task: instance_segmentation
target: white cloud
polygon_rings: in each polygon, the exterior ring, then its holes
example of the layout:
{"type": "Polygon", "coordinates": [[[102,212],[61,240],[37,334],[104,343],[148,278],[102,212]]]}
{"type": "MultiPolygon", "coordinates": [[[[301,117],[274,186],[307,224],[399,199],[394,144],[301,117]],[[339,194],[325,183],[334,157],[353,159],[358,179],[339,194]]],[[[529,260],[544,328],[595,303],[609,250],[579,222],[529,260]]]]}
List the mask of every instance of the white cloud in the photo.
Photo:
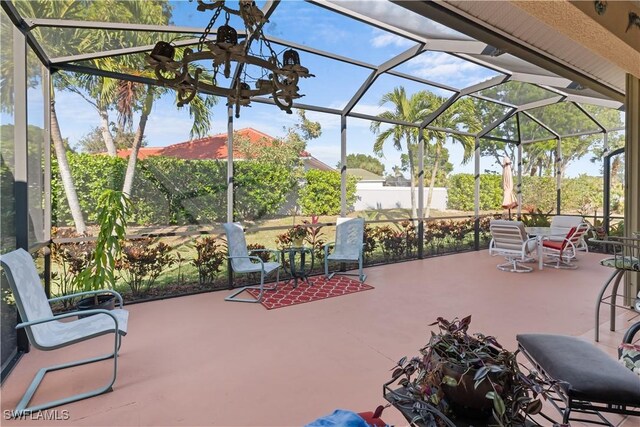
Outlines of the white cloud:
{"type": "Polygon", "coordinates": [[[389,46],[404,47],[409,47],[416,43],[409,40],[401,37],[394,34],[385,33],[377,29],[371,41],[372,46],[376,48],[381,48],[389,46]]]}
{"type": "Polygon", "coordinates": [[[56,108],[56,112],[60,126],[61,133],[63,138],[68,138],[70,145],[73,146],[85,135],[90,132],[93,128],[99,124],[99,117],[97,111],[77,94],[63,91],[56,91],[55,96],[56,108]]]}
{"type": "Polygon", "coordinates": [[[389,111],[389,108],[375,104],[369,104],[359,103],[354,107],[354,111],[360,113],[372,116],[376,116],[386,111],[389,111]]]}
{"type": "Polygon", "coordinates": [[[482,81],[496,73],[480,66],[444,53],[431,53],[421,55],[408,62],[407,65],[415,75],[423,78],[447,84],[461,88],[482,81]]]}

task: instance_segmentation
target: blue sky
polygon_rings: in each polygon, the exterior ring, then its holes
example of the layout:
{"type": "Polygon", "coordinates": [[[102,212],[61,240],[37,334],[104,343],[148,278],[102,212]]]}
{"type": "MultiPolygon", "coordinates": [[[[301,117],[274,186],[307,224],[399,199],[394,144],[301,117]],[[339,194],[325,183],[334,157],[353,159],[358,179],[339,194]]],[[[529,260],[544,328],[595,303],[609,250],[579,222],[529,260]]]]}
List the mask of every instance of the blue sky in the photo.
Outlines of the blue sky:
{"type": "MultiPolygon", "coordinates": [[[[375,65],[385,62],[412,46],[413,42],[318,7],[299,1],[282,1],[265,28],[265,33],[336,54],[351,57],[375,65]]],[[[342,109],[370,73],[368,69],[301,52],[301,62],[317,77],[300,80],[300,92],[306,95],[299,102],[342,109]]],[[[462,88],[495,76],[496,72],[443,53],[427,52],[399,66],[396,70],[455,87],[462,88]]],[[[177,110],[173,93],[169,92],[155,103],[146,128],[146,136],[150,146],[164,146],[188,140],[191,123],[187,109],[177,110]]],[[[98,124],[98,115],[93,107],[76,94],[59,90],[55,97],[62,135],[73,145],[98,124]]],[[[274,106],[253,103],[251,107],[241,108],[241,117],[235,120],[235,128],[252,127],[275,137],[283,136],[286,129],[296,122],[297,115],[288,115],[274,106]]],[[[321,122],[323,133],[321,137],[309,142],[307,149],[312,155],[333,167],[338,163],[340,156],[340,125],[338,116],[308,111],[307,118],[321,122]]],[[[353,110],[375,116],[386,109],[378,105],[380,98],[395,87],[403,85],[409,95],[420,90],[430,90],[443,97],[451,96],[451,92],[392,76],[379,77],[353,110]]],[[[375,136],[369,129],[370,121],[349,118],[347,124],[348,153],[360,153],[371,154],[375,136]]],[[[174,2],[173,24],[205,27],[212,12],[197,12],[195,2],[174,2]]],[[[212,112],[212,125],[209,134],[226,133],[226,113],[225,100],[221,99],[212,112]]],[[[388,173],[400,162],[400,153],[388,141],[382,160],[388,173]]],[[[455,172],[472,172],[473,164],[461,165],[462,152],[455,144],[448,148],[455,172]]],[[[597,173],[587,160],[583,166],[577,164],[569,171],[597,173]]],[[[30,90],[30,110],[39,111],[37,95],[30,90]]],[[[483,159],[481,169],[500,170],[491,159],[483,159]]],[[[279,52],[285,49],[275,44],[274,49],[279,52]]],[[[111,121],[117,119],[112,112],[111,121]]]]}

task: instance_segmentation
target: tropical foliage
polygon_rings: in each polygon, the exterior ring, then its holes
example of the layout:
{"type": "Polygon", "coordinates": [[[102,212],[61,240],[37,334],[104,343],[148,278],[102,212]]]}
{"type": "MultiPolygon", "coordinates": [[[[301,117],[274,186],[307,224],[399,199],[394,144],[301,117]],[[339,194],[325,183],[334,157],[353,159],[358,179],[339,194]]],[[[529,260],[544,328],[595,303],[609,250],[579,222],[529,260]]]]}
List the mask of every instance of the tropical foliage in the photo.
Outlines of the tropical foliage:
{"type": "MultiPolygon", "coordinates": [[[[130,221],[135,224],[144,225],[191,224],[216,222],[226,220],[226,162],[207,160],[185,160],[166,157],[150,157],[139,162],[133,194],[130,221]]],[[[235,181],[237,187],[235,208],[237,216],[243,220],[259,218],[276,213],[284,205],[287,196],[297,183],[290,169],[273,163],[235,161],[236,172],[235,181]]],[[[67,153],[69,163],[73,166],[71,170],[81,196],[79,202],[90,223],[98,222],[98,217],[95,208],[98,199],[103,190],[121,188],[127,162],[123,159],[97,155],[67,153]]],[[[52,165],[52,222],[60,226],[67,225],[71,220],[62,185],[56,173],[58,166],[54,158],[52,165]]]]}
{"type": "MultiPolygon", "coordinates": [[[[300,189],[298,201],[304,215],[336,215],[340,213],[341,207],[341,176],[339,172],[333,171],[323,171],[311,169],[305,173],[305,185],[300,189]]],[[[356,178],[352,176],[347,176],[346,195],[347,208],[351,210],[356,200],[356,178]]]]}
{"type": "MultiPolygon", "coordinates": [[[[385,168],[384,164],[377,158],[369,155],[363,154],[348,154],[346,157],[346,162],[347,168],[354,169],[352,168],[357,168],[366,170],[377,175],[384,176],[385,168]]],[[[340,164],[336,164],[336,169],[340,169],[340,164]]]]}

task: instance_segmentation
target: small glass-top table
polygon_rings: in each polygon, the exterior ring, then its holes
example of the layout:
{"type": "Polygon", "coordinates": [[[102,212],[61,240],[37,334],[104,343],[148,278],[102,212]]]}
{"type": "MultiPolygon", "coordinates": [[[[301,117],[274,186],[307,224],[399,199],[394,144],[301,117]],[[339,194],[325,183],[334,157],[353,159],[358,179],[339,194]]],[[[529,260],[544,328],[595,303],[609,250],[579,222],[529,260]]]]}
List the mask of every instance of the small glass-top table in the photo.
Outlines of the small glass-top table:
{"type": "Polygon", "coordinates": [[[295,289],[298,285],[298,280],[304,280],[309,286],[310,284],[308,278],[314,267],[314,255],[311,247],[299,246],[301,247],[290,247],[282,250],[283,267],[286,273],[290,274],[291,278],[294,282],[293,286],[295,289]]]}

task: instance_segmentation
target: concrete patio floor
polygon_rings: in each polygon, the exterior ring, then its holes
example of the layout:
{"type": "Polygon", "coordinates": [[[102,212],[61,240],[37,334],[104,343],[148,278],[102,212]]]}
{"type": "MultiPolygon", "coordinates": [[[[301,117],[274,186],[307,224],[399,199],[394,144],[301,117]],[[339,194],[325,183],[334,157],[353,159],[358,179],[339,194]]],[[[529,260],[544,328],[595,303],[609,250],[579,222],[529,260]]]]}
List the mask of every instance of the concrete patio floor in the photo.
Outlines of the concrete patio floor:
{"type": "MultiPolygon", "coordinates": [[[[548,269],[527,274],[500,273],[495,266],[502,260],[490,257],[486,250],[365,269],[374,290],[268,311],[258,304],[229,303],[223,300],[229,291],[209,293],[130,306],[129,334],[124,338],[114,392],[65,406],[70,419],[51,422],[40,420],[2,420],[2,425],[181,426],[299,426],[339,408],[368,412],[384,402],[381,385],[390,378],[390,371],[401,357],[415,355],[428,338],[430,324],[439,316],[450,318],[472,315],[471,330],[493,335],[508,349],[516,350],[515,334],[527,332],[557,333],[580,336],[593,343],[594,307],[599,289],[611,270],[599,265],[602,254],[580,254],[579,269],[572,271],[548,269]]],[[[32,351],[23,357],[2,386],[2,411],[13,409],[39,367],[108,351],[112,341],[103,338],[53,352],[32,351]]],[[[110,362],[103,363],[49,374],[33,403],[97,387],[109,376],[110,362]]],[[[601,347],[613,356],[631,317],[622,315],[616,332],[609,332],[606,325],[601,326],[601,347]]],[[[382,416],[389,424],[406,425],[404,418],[393,408],[387,408],[382,416]]],[[[636,420],[628,420],[625,425],[639,425],[636,420]]],[[[603,307],[602,321],[609,319],[603,307]]]]}

